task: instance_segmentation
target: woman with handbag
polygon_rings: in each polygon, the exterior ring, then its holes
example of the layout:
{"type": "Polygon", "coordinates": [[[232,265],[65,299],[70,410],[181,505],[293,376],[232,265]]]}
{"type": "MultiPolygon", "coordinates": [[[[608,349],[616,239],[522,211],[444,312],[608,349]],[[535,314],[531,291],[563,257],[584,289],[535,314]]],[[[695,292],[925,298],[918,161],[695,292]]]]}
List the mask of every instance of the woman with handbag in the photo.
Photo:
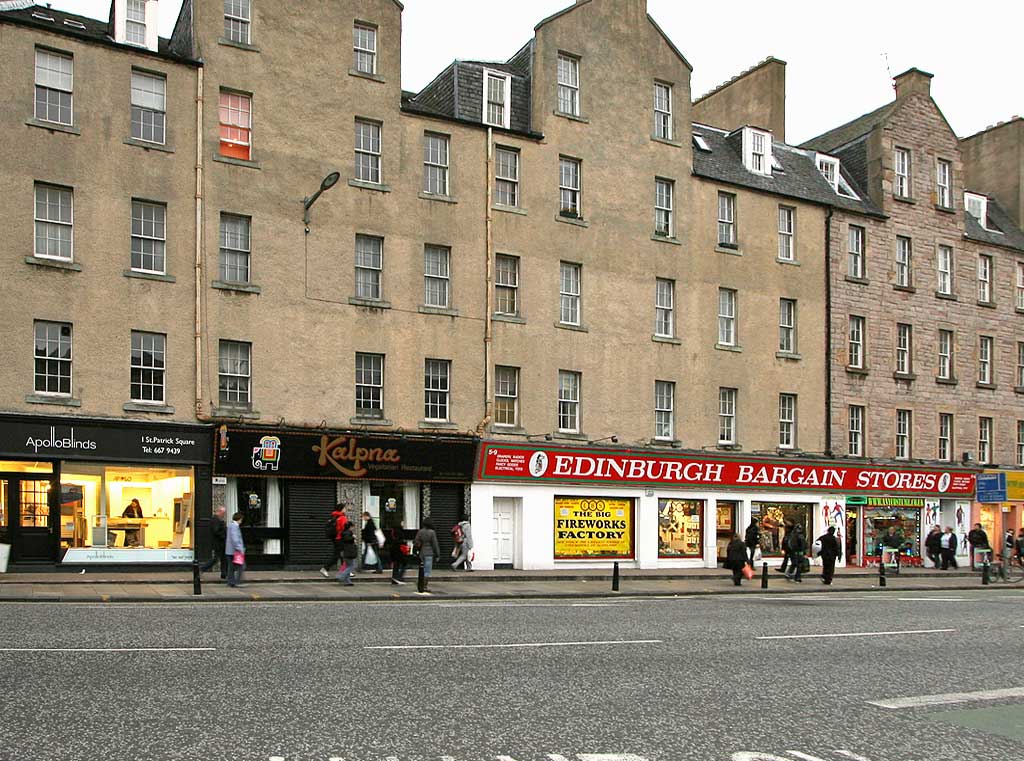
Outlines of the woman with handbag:
{"type": "Polygon", "coordinates": [[[405,585],[403,580],[406,568],[409,549],[404,536],[404,530],[401,517],[399,517],[397,525],[393,525],[389,530],[386,544],[392,563],[392,573],[391,584],[396,585],[405,585]]]}
{"type": "Polygon", "coordinates": [[[227,526],[225,549],[225,554],[228,560],[227,583],[229,587],[235,587],[242,586],[241,581],[245,565],[245,546],[240,527],[244,517],[241,512],[236,512],[227,526]]]}
{"type": "Polygon", "coordinates": [[[752,578],[752,569],[748,563],[747,547],[743,539],[737,533],[727,547],[726,558],[724,566],[732,571],[733,582],[735,586],[740,586],[742,577],[752,578]],[[746,575],[749,571],[750,575],[746,575]]]}

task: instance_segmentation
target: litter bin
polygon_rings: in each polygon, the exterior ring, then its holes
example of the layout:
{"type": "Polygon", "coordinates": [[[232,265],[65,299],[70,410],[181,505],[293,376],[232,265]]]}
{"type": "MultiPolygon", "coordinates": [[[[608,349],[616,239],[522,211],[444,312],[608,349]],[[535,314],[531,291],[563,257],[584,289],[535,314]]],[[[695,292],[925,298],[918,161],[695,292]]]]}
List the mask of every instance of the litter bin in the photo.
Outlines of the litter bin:
{"type": "Polygon", "coordinates": [[[11,545],[0,543],[0,573],[6,573],[10,555],[11,545]]]}
{"type": "Polygon", "coordinates": [[[881,563],[893,573],[899,573],[900,561],[900,548],[883,547],[881,551],[881,563]]]}
{"type": "Polygon", "coordinates": [[[980,570],[986,565],[991,565],[992,561],[992,550],[989,548],[976,548],[974,551],[974,558],[973,567],[980,570]]]}

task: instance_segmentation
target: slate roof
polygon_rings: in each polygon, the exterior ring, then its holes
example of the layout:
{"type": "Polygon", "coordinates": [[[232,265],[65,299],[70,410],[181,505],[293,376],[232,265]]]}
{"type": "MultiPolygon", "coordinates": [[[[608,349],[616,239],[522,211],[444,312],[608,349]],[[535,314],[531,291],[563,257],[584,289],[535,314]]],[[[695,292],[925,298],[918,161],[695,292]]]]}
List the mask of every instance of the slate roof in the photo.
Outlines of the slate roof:
{"type": "Polygon", "coordinates": [[[888,119],[897,104],[893,101],[875,110],[803,143],[800,147],[825,153],[832,154],[871,132],[878,125],[888,119]]]}
{"type": "Polygon", "coordinates": [[[994,198],[988,198],[988,220],[987,225],[990,229],[985,228],[970,214],[964,211],[965,225],[965,237],[970,240],[1013,249],[1024,252],[1024,233],[1014,223],[1010,217],[994,198]],[[994,228],[1002,233],[994,231],[990,228],[994,228]]]}
{"type": "Polygon", "coordinates": [[[745,187],[791,198],[875,216],[885,216],[850,179],[845,169],[841,170],[861,199],[854,199],[836,193],[817,168],[813,152],[773,141],[773,153],[784,171],[773,170],[771,177],[746,170],[743,162],[740,132],[728,133],[723,130],[696,123],[692,126],[694,134],[702,136],[711,150],[705,151],[693,146],[693,174],[732,185],[745,187]]]}

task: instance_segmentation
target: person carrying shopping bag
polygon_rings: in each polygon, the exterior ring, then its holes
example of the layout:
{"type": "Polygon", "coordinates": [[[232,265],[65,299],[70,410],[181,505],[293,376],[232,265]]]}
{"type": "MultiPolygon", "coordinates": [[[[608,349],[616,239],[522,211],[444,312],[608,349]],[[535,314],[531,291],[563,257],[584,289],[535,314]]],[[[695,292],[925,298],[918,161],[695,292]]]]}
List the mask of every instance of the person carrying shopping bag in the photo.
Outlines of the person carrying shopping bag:
{"type": "Polygon", "coordinates": [[[245,546],[240,526],[243,520],[242,512],[236,512],[227,526],[225,553],[229,563],[227,573],[227,586],[232,587],[242,586],[241,581],[245,565],[245,546]]]}
{"type": "Polygon", "coordinates": [[[440,556],[440,550],[436,532],[430,520],[424,520],[414,540],[414,548],[419,555],[424,574],[424,594],[429,594],[429,582],[435,557],[440,556]]]}
{"type": "Polygon", "coordinates": [[[356,560],[359,554],[351,524],[346,523],[342,531],[340,542],[341,546],[341,564],[335,578],[345,586],[355,586],[351,577],[355,567],[356,560]]]}
{"type": "Polygon", "coordinates": [[[364,523],[361,533],[361,537],[363,544],[363,552],[361,560],[361,567],[364,571],[368,567],[375,567],[374,574],[383,574],[382,551],[382,543],[380,534],[370,513],[365,511],[362,515],[364,523]]]}

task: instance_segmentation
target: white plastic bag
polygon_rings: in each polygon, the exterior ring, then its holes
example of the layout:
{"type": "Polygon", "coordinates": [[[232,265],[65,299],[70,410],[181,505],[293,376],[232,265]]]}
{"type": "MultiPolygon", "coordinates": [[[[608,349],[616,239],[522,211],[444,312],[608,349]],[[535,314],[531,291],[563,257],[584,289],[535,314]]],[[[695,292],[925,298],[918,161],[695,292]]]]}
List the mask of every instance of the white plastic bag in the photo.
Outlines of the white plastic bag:
{"type": "Polygon", "coordinates": [[[377,542],[377,547],[383,547],[385,543],[385,535],[381,529],[377,528],[375,531],[375,538],[377,542]]]}
{"type": "Polygon", "coordinates": [[[6,573],[10,555],[11,545],[0,543],[0,573],[6,573]]]}
{"type": "Polygon", "coordinates": [[[364,558],[364,566],[375,566],[378,562],[378,558],[376,552],[372,546],[367,546],[364,558]]]}

